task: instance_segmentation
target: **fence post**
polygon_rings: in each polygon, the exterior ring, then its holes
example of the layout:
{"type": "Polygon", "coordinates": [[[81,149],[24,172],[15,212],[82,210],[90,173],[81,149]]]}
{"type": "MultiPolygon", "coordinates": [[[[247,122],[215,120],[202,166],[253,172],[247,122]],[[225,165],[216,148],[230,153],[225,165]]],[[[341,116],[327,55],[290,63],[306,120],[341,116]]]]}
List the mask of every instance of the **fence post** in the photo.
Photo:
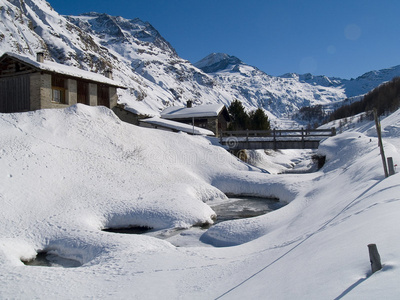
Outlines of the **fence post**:
{"type": "Polygon", "coordinates": [[[387,160],[389,175],[390,176],[395,174],[394,168],[393,159],[392,157],[388,157],[387,160]]]}
{"type": "Polygon", "coordinates": [[[379,143],[380,151],[381,156],[384,170],[385,177],[389,177],[388,173],[386,161],[384,151],[382,139],[381,134],[381,127],[377,113],[377,110],[374,108],[373,110],[375,122],[378,138],[379,143]]]}
{"type": "Polygon", "coordinates": [[[304,129],[302,126],[301,131],[302,148],[304,149],[305,147],[304,133],[304,129]]]}
{"type": "Polygon", "coordinates": [[[274,150],[276,150],[276,128],[274,128],[273,131],[273,142],[274,150]]]}
{"type": "Polygon", "coordinates": [[[377,248],[376,244],[369,244],[368,247],[369,251],[369,255],[371,264],[371,269],[373,274],[374,273],[379,270],[382,269],[381,259],[379,254],[377,248]]]}

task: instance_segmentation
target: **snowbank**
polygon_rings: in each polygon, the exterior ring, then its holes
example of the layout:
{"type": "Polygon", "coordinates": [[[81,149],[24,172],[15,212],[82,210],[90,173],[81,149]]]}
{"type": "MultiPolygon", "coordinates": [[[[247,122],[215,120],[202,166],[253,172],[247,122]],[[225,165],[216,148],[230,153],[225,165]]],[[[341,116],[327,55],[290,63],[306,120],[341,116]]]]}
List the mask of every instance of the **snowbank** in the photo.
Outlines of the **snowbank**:
{"type": "MultiPolygon", "coordinates": [[[[272,175],[238,161],[225,150],[204,137],[146,129],[123,123],[107,108],[77,105],[64,110],[47,110],[25,113],[0,115],[0,275],[2,279],[0,298],[147,298],[227,298],[314,299],[344,297],[361,299],[376,298],[395,299],[400,292],[397,282],[400,272],[399,238],[400,198],[399,174],[384,179],[376,137],[360,127],[328,139],[320,146],[319,153],[327,156],[326,165],[316,173],[272,175]],[[200,240],[212,245],[233,247],[175,247],[167,241],[143,235],[124,235],[100,231],[104,228],[137,225],[159,229],[186,228],[196,224],[212,222],[213,210],[208,205],[226,198],[223,193],[274,196],[290,204],[269,214],[250,219],[222,222],[205,231],[200,240]],[[62,257],[78,261],[83,266],[75,268],[26,267],[20,260],[32,258],[42,249],[62,257]],[[376,243],[385,267],[371,276],[367,247],[368,243],[376,243]],[[56,277],[63,284],[55,284],[56,277]]],[[[400,118],[394,116],[382,121],[386,154],[399,162],[397,126],[400,118]]]]}

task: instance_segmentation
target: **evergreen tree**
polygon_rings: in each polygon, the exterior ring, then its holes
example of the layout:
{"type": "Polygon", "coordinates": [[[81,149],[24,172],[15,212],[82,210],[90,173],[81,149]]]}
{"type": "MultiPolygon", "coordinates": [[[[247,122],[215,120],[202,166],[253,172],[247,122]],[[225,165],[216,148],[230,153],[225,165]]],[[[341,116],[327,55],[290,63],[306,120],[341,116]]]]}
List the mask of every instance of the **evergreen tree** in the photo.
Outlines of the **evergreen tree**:
{"type": "Polygon", "coordinates": [[[239,100],[235,99],[231,104],[228,109],[228,111],[231,117],[231,122],[228,129],[231,130],[244,130],[248,128],[249,117],[245,111],[245,110],[242,104],[239,100]]]}
{"type": "Polygon", "coordinates": [[[249,116],[250,124],[249,129],[256,130],[270,130],[270,123],[268,119],[268,117],[261,108],[259,108],[256,110],[251,112],[249,116]]]}
{"type": "Polygon", "coordinates": [[[330,118],[331,122],[333,120],[351,116],[364,112],[370,111],[374,108],[376,108],[379,116],[388,113],[392,112],[396,110],[400,107],[400,77],[395,77],[390,81],[382,84],[373,90],[367,93],[361,100],[348,105],[343,106],[337,109],[331,114],[330,118]]]}
{"type": "Polygon", "coordinates": [[[231,122],[227,130],[244,130],[248,129],[255,130],[270,130],[270,123],[267,116],[261,108],[256,109],[258,110],[253,111],[249,114],[246,113],[244,107],[240,101],[235,99],[231,104],[228,109],[228,111],[231,117],[231,122]]]}

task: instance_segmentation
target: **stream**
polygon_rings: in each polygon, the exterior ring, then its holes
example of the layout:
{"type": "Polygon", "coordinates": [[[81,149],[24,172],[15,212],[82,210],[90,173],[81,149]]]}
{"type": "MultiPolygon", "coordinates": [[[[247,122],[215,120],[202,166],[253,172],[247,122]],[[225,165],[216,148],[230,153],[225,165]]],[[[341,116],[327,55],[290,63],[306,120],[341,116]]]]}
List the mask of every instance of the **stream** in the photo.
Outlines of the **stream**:
{"type": "Polygon", "coordinates": [[[224,201],[219,201],[209,205],[217,213],[217,218],[212,225],[200,227],[201,226],[196,226],[186,229],[169,229],[154,231],[150,231],[144,234],[169,241],[172,245],[179,247],[214,247],[200,241],[201,235],[211,226],[225,221],[234,220],[259,216],[273,211],[282,207],[286,204],[281,202],[273,198],[268,198],[248,197],[242,196],[240,197],[232,197],[224,201]]]}
{"type": "MultiPolygon", "coordinates": [[[[168,241],[176,247],[214,247],[200,241],[201,234],[204,234],[209,227],[222,222],[231,220],[235,220],[254,217],[262,215],[278,209],[286,205],[276,199],[270,198],[242,197],[232,197],[227,200],[216,202],[210,205],[217,215],[216,219],[212,225],[204,226],[195,226],[190,228],[180,229],[176,229],[152,230],[152,228],[136,226],[125,228],[114,228],[104,229],[103,231],[119,234],[141,234],[154,237],[168,241]]],[[[25,265],[34,266],[60,267],[69,268],[79,267],[81,264],[77,261],[60,257],[51,252],[42,251],[38,253],[35,259],[30,261],[23,261],[25,265]]]]}

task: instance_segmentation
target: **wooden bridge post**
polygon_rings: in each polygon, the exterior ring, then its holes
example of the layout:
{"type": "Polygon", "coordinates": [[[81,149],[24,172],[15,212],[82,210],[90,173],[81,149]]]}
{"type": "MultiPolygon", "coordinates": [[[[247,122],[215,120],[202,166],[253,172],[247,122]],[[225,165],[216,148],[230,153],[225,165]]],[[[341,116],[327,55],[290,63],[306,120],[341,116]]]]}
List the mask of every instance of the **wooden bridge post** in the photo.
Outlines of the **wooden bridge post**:
{"type": "Polygon", "coordinates": [[[246,138],[247,148],[249,148],[249,129],[246,129],[246,138]]]}
{"type": "Polygon", "coordinates": [[[301,131],[301,135],[302,147],[304,150],[305,146],[304,133],[304,129],[302,126],[301,131]]]}
{"type": "Polygon", "coordinates": [[[273,132],[273,145],[275,151],[277,149],[276,142],[276,130],[274,127],[273,132]]]}

